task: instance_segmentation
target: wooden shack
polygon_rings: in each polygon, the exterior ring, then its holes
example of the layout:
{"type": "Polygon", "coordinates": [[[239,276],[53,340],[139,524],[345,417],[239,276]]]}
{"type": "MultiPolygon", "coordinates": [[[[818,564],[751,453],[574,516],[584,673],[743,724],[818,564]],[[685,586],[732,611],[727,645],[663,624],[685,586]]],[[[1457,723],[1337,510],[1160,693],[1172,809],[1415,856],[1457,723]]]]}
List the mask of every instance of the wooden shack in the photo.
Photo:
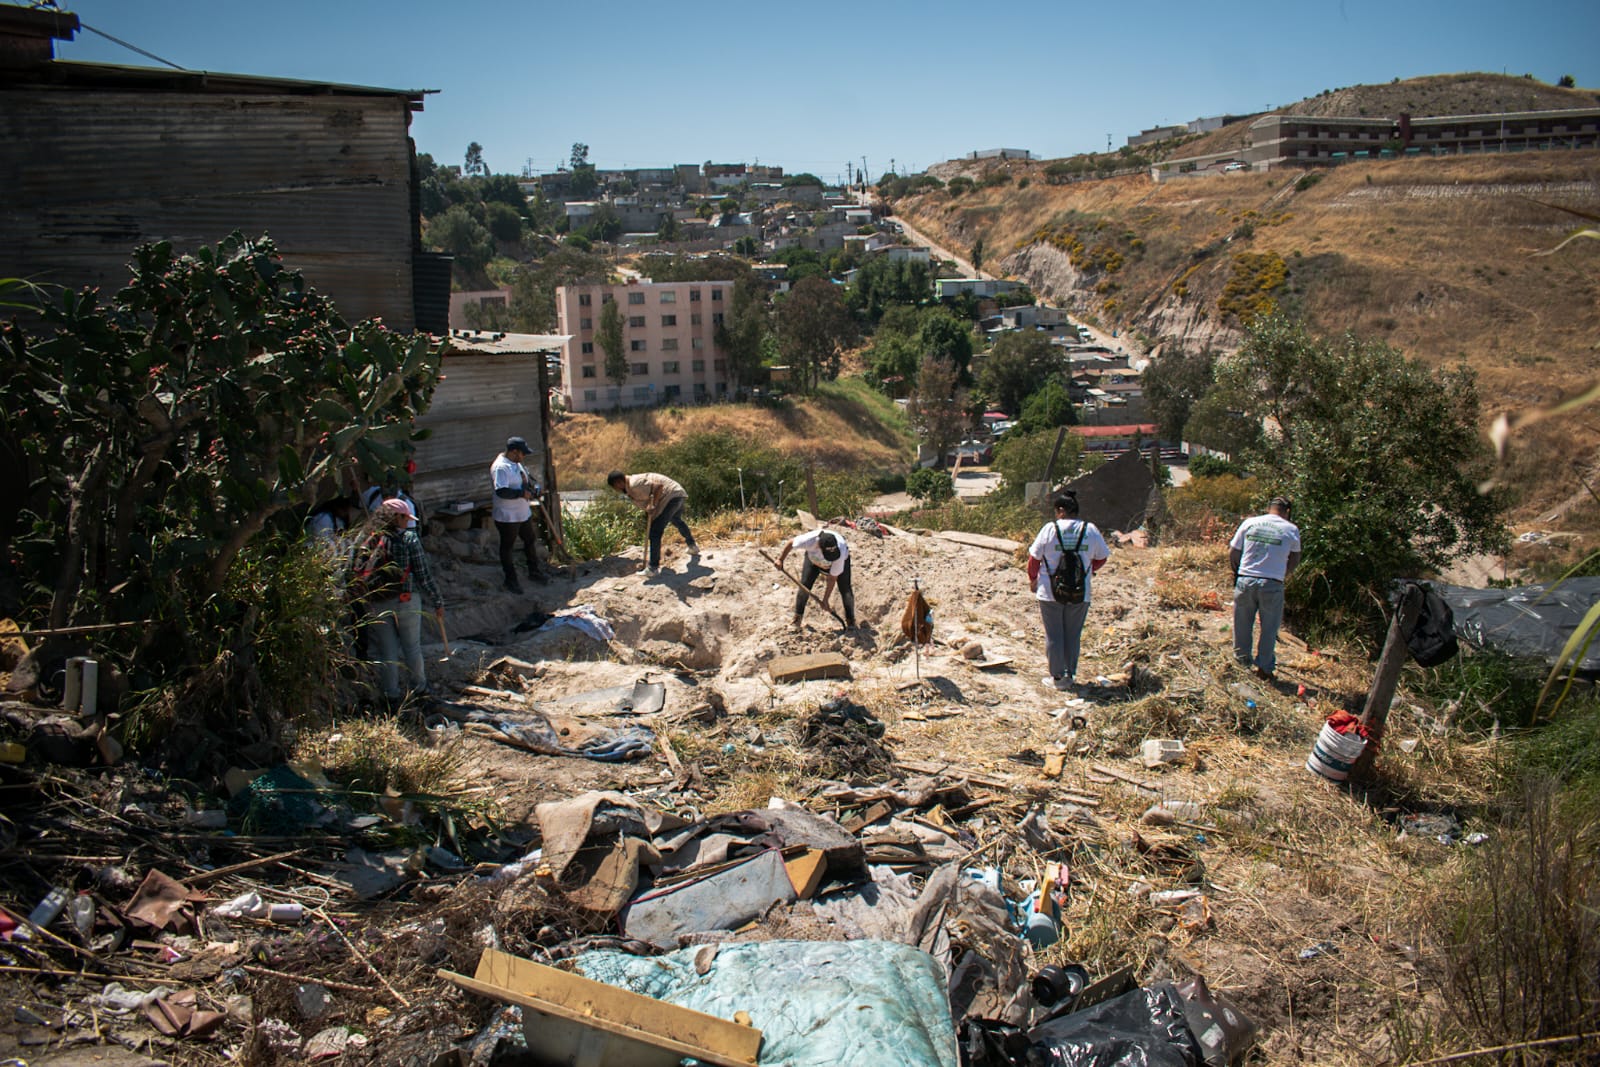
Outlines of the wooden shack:
{"type": "Polygon", "coordinates": [[[550,412],[548,360],[560,353],[567,336],[452,331],[430,408],[415,424],[429,435],[416,443],[413,495],[424,512],[435,512],[455,504],[471,504],[474,509],[486,508],[492,500],[489,468],[510,436],[524,436],[533,451],[525,464],[553,495],[555,474],[548,446],[550,412]]]}
{"type": "Polygon", "coordinates": [[[0,274],[74,289],[94,285],[111,293],[126,283],[133,250],[138,244],[166,239],[182,251],[217,242],[236,229],[248,237],[270,234],[289,266],[298,269],[352,321],[379,316],[394,329],[448,330],[449,259],[422,250],[409,121],[423,104],[424,92],[193,71],[54,60],[53,41],[71,39],[80,27],[74,14],[0,5],[0,190],[0,274]]]}

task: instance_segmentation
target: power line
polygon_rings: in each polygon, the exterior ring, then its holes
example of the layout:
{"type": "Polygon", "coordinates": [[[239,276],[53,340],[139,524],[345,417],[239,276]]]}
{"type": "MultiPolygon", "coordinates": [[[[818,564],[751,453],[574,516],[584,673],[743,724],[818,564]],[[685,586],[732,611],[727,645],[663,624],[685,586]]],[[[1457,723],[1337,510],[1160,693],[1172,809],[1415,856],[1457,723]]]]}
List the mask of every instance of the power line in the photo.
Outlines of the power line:
{"type": "Polygon", "coordinates": [[[187,72],[187,69],[179,65],[132,44],[80,21],[79,25],[84,29],[147,58],[154,60],[176,70],[187,72]]]}

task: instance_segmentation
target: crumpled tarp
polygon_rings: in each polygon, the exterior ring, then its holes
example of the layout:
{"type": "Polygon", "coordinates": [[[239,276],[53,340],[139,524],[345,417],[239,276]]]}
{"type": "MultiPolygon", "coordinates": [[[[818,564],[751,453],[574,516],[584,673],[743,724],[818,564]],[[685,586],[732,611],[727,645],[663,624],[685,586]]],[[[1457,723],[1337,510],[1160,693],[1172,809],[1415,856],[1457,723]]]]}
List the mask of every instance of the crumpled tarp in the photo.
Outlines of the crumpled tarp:
{"type": "Polygon", "coordinates": [[[637,889],[640,864],[658,862],[659,855],[650,841],[647,815],[635,800],[618,792],[592,791],[576,797],[538,804],[535,810],[543,841],[543,858],[557,882],[566,889],[566,899],[580,908],[609,915],[617,913],[637,889]]]}
{"type": "MultiPolygon", "coordinates": [[[[1552,584],[1545,583],[1506,589],[1481,589],[1432,583],[1433,589],[1448,603],[1454,615],[1455,633],[1477,647],[1555,665],[1566,643],[1589,610],[1600,598],[1600,577],[1579,577],[1552,584]]],[[[1600,678],[1600,642],[1595,643],[1576,666],[1579,676],[1600,678]]]]}
{"type": "Polygon", "coordinates": [[[657,999],[729,1020],[741,1009],[762,1033],[761,1067],[958,1067],[957,1045],[941,968],[931,956],[915,948],[886,941],[818,942],[772,941],[704,946],[656,957],[638,957],[615,951],[592,951],[575,961],[579,974],[657,999]]]}

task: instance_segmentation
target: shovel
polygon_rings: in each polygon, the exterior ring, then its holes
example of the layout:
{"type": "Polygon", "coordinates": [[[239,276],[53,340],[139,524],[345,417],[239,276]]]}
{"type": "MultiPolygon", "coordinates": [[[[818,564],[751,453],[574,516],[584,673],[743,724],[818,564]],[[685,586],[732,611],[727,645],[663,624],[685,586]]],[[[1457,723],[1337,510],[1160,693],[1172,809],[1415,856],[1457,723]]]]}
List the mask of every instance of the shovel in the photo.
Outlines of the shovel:
{"type": "Polygon", "coordinates": [[[444,649],[444,658],[439,662],[448,662],[451,656],[451,650],[447,635],[444,621],[441,615],[435,614],[433,617],[439,629],[444,649]]]}
{"type": "Polygon", "coordinates": [[[835,618],[843,629],[849,629],[848,624],[812,590],[808,588],[798,579],[792,575],[775,559],[765,551],[758,549],[759,554],[770,562],[792,583],[798,588],[802,590],[814,601],[835,618]]]}

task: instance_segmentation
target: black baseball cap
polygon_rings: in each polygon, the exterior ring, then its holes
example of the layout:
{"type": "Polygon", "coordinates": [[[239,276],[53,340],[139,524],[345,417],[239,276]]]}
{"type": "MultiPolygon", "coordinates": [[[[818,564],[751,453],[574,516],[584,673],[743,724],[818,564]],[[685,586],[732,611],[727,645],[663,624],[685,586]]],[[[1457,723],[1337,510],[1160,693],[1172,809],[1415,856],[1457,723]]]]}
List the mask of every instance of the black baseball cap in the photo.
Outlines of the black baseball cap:
{"type": "Polygon", "coordinates": [[[509,452],[514,450],[523,452],[525,454],[531,454],[532,451],[527,442],[523,437],[517,436],[512,436],[506,441],[505,451],[509,452]]]}

